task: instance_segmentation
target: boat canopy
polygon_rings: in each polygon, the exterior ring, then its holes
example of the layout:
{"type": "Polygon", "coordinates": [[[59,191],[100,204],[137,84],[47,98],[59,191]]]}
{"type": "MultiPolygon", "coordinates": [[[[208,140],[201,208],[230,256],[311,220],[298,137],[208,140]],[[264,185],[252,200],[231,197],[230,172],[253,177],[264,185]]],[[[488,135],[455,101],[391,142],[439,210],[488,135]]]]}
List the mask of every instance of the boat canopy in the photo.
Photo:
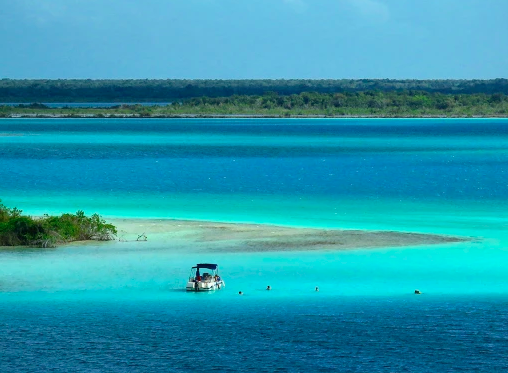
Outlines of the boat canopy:
{"type": "Polygon", "coordinates": [[[194,268],[199,269],[203,268],[212,270],[216,270],[218,266],[217,264],[211,264],[206,263],[202,264],[198,264],[194,267],[191,268],[194,268]]]}

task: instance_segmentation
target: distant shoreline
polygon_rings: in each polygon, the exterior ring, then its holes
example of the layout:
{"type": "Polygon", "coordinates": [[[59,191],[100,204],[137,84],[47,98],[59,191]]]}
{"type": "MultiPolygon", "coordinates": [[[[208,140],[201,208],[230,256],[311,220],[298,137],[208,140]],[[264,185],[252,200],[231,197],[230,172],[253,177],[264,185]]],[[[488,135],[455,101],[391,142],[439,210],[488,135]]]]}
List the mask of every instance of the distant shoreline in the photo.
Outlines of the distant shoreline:
{"type": "MultiPolygon", "coordinates": [[[[495,93],[442,94],[442,93],[409,90],[403,91],[382,91],[374,90],[358,92],[318,92],[308,91],[289,95],[282,91],[265,92],[261,95],[243,94],[226,95],[221,97],[202,95],[197,96],[185,95],[182,90],[179,98],[161,105],[144,105],[140,103],[127,103],[100,107],[100,102],[96,102],[95,106],[73,107],[72,102],[68,102],[68,106],[52,107],[39,102],[14,105],[0,105],[0,117],[15,117],[28,118],[32,117],[63,118],[217,118],[435,118],[504,117],[508,116],[508,96],[501,92],[495,93]]],[[[131,96],[119,95],[114,98],[124,101],[131,96]]]]}
{"type": "Polygon", "coordinates": [[[249,114],[187,114],[161,115],[143,116],[131,114],[97,115],[95,114],[11,114],[0,118],[1,119],[215,119],[226,119],[230,118],[237,119],[333,119],[426,119],[445,119],[449,118],[460,119],[475,119],[492,118],[503,119],[508,118],[508,115],[413,115],[335,115],[331,116],[327,115],[281,115],[249,114]]]}

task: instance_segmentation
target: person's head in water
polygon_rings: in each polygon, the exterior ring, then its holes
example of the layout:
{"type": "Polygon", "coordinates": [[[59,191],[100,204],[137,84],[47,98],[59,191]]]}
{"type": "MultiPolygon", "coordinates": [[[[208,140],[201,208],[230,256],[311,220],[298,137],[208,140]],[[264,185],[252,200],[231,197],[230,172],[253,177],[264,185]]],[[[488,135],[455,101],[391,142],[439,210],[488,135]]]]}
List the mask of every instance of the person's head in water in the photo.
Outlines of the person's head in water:
{"type": "Polygon", "coordinates": [[[269,284],[266,289],[267,290],[271,290],[271,286],[269,284]]]}
{"type": "Polygon", "coordinates": [[[241,291],[239,291],[239,295],[243,295],[243,292],[241,291]]]}
{"type": "Polygon", "coordinates": [[[316,285],[315,290],[317,293],[319,290],[319,289],[316,285]]]}

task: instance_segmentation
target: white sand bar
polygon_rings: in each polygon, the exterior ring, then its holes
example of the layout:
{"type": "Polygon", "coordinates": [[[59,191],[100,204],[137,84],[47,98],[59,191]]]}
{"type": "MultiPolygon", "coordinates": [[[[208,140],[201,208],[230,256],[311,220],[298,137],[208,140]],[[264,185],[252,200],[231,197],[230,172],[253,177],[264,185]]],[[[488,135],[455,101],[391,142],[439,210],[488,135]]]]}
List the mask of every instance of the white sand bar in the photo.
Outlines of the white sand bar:
{"type": "Polygon", "coordinates": [[[339,250],[428,245],[470,241],[470,238],[431,234],[411,233],[388,231],[375,231],[328,229],[298,228],[281,226],[180,220],[160,219],[107,219],[117,227],[120,239],[126,241],[135,241],[140,234],[145,234],[148,241],[165,243],[184,242],[190,244],[194,243],[201,247],[205,246],[207,250],[229,252],[299,251],[318,250],[339,250]]]}

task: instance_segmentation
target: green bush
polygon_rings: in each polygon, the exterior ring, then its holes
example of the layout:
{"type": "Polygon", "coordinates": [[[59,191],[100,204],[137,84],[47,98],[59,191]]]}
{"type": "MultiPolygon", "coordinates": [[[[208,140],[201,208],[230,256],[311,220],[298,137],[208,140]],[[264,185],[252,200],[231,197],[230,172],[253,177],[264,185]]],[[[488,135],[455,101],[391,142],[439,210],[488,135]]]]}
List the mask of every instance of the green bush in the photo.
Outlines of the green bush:
{"type": "Polygon", "coordinates": [[[98,214],[94,214],[90,217],[86,216],[83,211],[79,211],[74,214],[63,214],[60,216],[50,216],[46,215],[40,218],[35,218],[28,216],[22,215],[22,211],[15,208],[10,209],[0,203],[0,246],[22,246],[53,247],[59,244],[73,241],[92,240],[113,240],[117,232],[116,227],[108,223],[98,214]]]}

